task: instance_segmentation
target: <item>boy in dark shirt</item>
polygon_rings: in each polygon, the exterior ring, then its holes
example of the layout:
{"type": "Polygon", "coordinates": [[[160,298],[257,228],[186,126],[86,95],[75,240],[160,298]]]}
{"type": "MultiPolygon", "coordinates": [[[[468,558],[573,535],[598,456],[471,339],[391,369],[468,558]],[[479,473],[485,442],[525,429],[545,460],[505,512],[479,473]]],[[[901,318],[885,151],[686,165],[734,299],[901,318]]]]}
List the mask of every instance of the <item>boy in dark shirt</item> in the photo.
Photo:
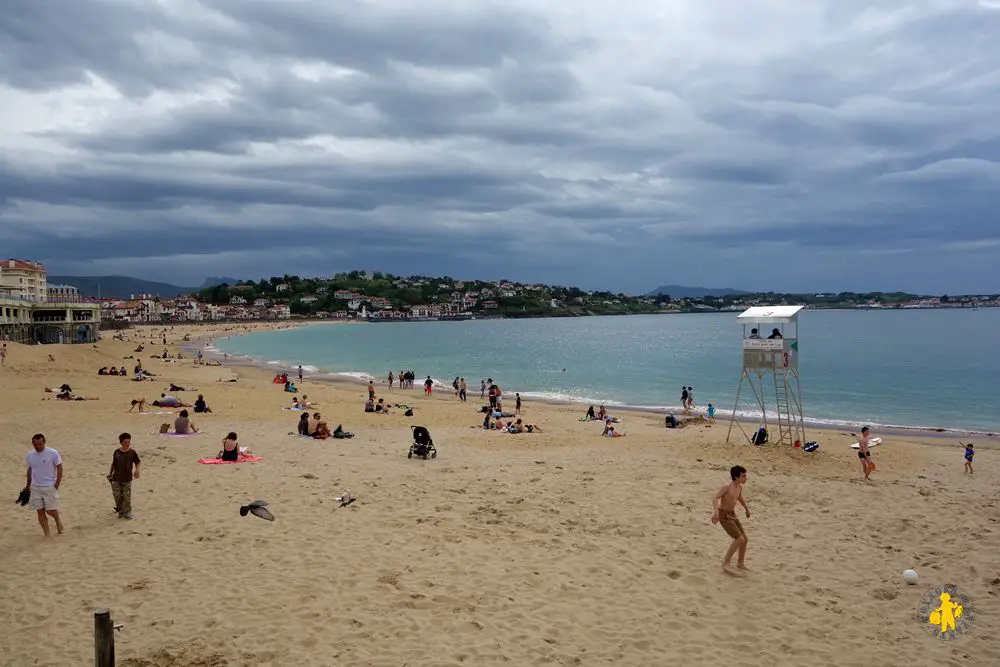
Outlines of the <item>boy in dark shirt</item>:
{"type": "Polygon", "coordinates": [[[131,447],[131,434],[122,432],[119,437],[120,447],[114,451],[108,479],[111,484],[115,503],[115,510],[120,518],[133,519],[131,511],[131,480],[140,478],[140,457],[131,447]]]}

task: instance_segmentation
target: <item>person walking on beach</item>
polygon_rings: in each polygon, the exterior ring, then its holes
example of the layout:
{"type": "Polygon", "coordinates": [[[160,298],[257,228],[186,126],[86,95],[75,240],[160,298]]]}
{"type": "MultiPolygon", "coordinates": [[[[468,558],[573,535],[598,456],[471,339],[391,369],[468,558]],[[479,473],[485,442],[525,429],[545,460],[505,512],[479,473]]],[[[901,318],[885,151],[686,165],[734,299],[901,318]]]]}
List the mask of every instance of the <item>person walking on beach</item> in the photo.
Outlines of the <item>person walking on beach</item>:
{"type": "Polygon", "coordinates": [[[63,475],[62,459],[58,451],[46,446],[46,437],[42,434],[37,434],[32,437],[33,451],[29,452],[26,457],[27,471],[25,491],[30,491],[30,506],[37,511],[37,518],[45,536],[50,536],[48,517],[54,518],[58,534],[62,534],[64,530],[59,514],[59,496],[58,491],[63,475]]]}
{"type": "Polygon", "coordinates": [[[4,342],[1,348],[0,346],[0,366],[5,365],[5,361],[7,354],[7,346],[4,342]]]}
{"type": "Polygon", "coordinates": [[[485,400],[486,396],[486,381],[482,379],[481,380],[481,394],[480,398],[485,400]]]}
{"type": "Polygon", "coordinates": [[[467,401],[467,384],[464,378],[459,378],[459,397],[460,401],[465,402],[467,401]]]}
{"type": "Polygon", "coordinates": [[[969,474],[973,474],[973,469],[974,447],[972,442],[965,445],[964,457],[965,461],[964,466],[965,473],[969,474]]]}
{"type": "Polygon", "coordinates": [[[301,364],[299,364],[297,369],[298,373],[298,380],[300,384],[302,383],[303,379],[303,368],[301,364]]]}
{"type": "Polygon", "coordinates": [[[431,396],[433,388],[433,381],[429,375],[426,379],[424,385],[425,396],[431,396]]]}
{"type": "Polygon", "coordinates": [[[858,442],[859,447],[858,454],[862,464],[862,469],[865,480],[870,481],[870,474],[874,469],[874,465],[871,460],[871,456],[869,448],[870,434],[870,427],[864,426],[861,430],[861,435],[858,442]]]}
{"type": "Polygon", "coordinates": [[[741,494],[747,480],[747,472],[744,467],[737,465],[731,468],[730,473],[731,479],[730,483],[723,486],[715,493],[712,502],[713,509],[711,521],[714,525],[718,522],[733,540],[725,554],[722,565],[723,571],[729,574],[736,574],[730,570],[732,556],[738,551],[737,569],[746,571],[745,558],[747,543],[747,535],[735,513],[735,507],[738,502],[745,509],[746,517],[750,517],[749,507],[741,494]]]}
{"type": "Polygon", "coordinates": [[[133,520],[131,501],[131,480],[140,478],[140,458],[135,450],[131,449],[131,436],[128,432],[119,434],[119,448],[114,451],[110,470],[107,478],[111,485],[115,506],[118,517],[128,520],[133,520]]]}
{"type": "Polygon", "coordinates": [[[688,411],[688,390],[686,386],[682,386],[681,401],[681,405],[682,409],[686,414],[688,411]]]}
{"type": "Polygon", "coordinates": [[[708,420],[712,423],[716,423],[716,419],[715,414],[716,411],[714,406],[712,403],[708,403],[707,408],[707,412],[708,420]]]}
{"type": "Polygon", "coordinates": [[[516,401],[515,406],[515,415],[520,416],[521,412],[522,402],[519,392],[515,392],[515,397],[516,401]]]}

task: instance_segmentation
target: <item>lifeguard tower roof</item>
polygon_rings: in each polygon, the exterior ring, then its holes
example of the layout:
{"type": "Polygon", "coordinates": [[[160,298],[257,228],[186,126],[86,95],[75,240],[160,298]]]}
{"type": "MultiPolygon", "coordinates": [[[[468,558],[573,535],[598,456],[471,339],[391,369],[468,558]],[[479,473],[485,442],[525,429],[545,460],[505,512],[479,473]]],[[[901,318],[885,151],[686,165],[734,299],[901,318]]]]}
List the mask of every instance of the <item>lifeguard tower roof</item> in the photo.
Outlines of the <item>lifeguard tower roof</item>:
{"type": "Polygon", "coordinates": [[[757,323],[758,324],[787,324],[796,321],[797,315],[805,306],[758,306],[749,308],[738,316],[737,320],[745,324],[757,323]]]}

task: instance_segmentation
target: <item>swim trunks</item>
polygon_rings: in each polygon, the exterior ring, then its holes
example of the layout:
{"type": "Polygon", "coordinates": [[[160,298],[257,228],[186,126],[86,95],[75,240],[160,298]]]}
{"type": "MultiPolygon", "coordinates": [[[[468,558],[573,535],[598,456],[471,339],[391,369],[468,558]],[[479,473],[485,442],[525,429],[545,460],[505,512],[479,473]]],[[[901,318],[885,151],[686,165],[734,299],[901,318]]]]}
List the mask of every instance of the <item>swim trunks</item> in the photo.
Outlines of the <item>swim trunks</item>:
{"type": "Polygon", "coordinates": [[[866,452],[863,452],[859,451],[858,453],[859,459],[870,458],[870,451],[866,452]]]}
{"type": "Polygon", "coordinates": [[[747,536],[734,511],[726,512],[719,511],[719,522],[729,536],[735,539],[747,536]]]}

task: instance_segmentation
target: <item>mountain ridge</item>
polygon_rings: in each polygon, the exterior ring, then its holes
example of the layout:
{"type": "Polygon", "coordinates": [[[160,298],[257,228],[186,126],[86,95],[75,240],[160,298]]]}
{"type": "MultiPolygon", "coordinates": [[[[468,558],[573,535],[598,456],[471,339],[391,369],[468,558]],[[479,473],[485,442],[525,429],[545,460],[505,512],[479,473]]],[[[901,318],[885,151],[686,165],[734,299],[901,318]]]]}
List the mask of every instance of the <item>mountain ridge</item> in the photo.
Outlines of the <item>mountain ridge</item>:
{"type": "Polygon", "coordinates": [[[735,296],[751,294],[751,292],[729,288],[713,288],[697,287],[677,285],[663,285],[643,295],[646,296],[652,296],[667,295],[673,299],[682,298],[701,298],[709,296],[735,296]]]}
{"type": "Polygon", "coordinates": [[[113,298],[128,298],[134,295],[147,294],[160,297],[173,297],[196,293],[200,288],[178,286],[167,283],[143,280],[126,276],[70,276],[48,275],[47,280],[50,285],[61,284],[77,287],[83,296],[113,298]]]}

